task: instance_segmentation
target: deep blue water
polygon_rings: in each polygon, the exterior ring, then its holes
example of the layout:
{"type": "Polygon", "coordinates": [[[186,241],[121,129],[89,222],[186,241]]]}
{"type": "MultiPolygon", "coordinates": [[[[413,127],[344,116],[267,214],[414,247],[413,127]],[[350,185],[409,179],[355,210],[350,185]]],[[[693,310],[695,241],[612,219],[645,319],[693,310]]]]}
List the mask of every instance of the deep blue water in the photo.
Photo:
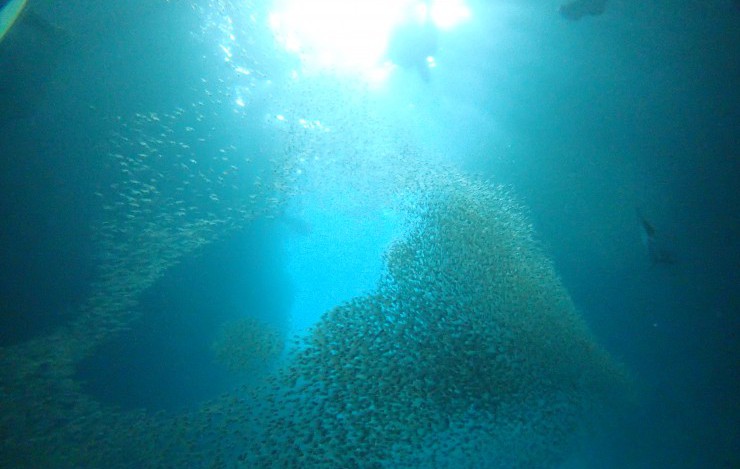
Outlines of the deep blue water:
{"type": "Polygon", "coordinates": [[[359,467],[505,467],[515,463],[545,467],[738,467],[740,460],[738,355],[740,238],[738,181],[740,173],[740,8],[731,0],[638,2],[609,0],[603,14],[571,22],[558,14],[558,0],[470,1],[471,18],[453,31],[439,31],[435,68],[421,75],[413,66],[394,70],[384,85],[365,87],[357,77],[312,69],[279,45],[268,25],[273,5],[224,1],[152,2],[73,2],[28,6],[51,28],[43,29],[25,17],[0,45],[0,211],[0,356],[3,360],[0,465],[11,467],[163,466],[191,461],[192,466],[249,467],[253,452],[283,452],[292,435],[260,434],[264,414],[291,415],[294,402],[262,402],[262,389],[280,387],[270,376],[291,367],[293,336],[304,337],[325,311],[374,291],[392,242],[403,236],[402,177],[437,170],[505,185],[525,211],[538,240],[598,344],[629,371],[636,394],[610,425],[572,437],[549,459],[524,462],[500,457],[494,443],[448,459],[354,458],[359,467]],[[233,373],[215,358],[213,345],[224,325],[244,317],[258,319],[287,344],[246,372],[233,373]],[[638,209],[655,230],[655,243],[671,253],[674,263],[653,263],[643,243],[638,209]],[[165,435],[172,424],[185,425],[189,450],[174,460],[165,435]],[[222,436],[240,424],[259,435],[232,440],[222,436]],[[411,149],[414,158],[410,171],[392,156],[411,149]],[[228,408],[235,421],[224,422],[212,408],[228,408]],[[143,408],[145,423],[132,425],[143,408]],[[135,446],[135,458],[120,457],[135,446]]]}

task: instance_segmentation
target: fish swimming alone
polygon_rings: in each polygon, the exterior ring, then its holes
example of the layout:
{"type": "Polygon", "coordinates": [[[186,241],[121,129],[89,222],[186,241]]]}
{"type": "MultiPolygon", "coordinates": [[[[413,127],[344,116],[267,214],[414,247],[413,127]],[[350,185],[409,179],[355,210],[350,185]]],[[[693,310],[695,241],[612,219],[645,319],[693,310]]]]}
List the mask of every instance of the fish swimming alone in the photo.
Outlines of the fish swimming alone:
{"type": "Polygon", "coordinates": [[[646,249],[648,257],[652,265],[659,264],[665,264],[669,265],[675,263],[674,255],[671,252],[660,246],[661,243],[657,240],[656,231],[653,225],[647,220],[639,209],[636,209],[637,216],[640,222],[642,242],[646,249]]]}
{"type": "Polygon", "coordinates": [[[605,10],[607,0],[573,0],[562,5],[559,10],[560,14],[567,19],[572,20],[577,20],[585,16],[597,16],[602,14],[605,10]]]}

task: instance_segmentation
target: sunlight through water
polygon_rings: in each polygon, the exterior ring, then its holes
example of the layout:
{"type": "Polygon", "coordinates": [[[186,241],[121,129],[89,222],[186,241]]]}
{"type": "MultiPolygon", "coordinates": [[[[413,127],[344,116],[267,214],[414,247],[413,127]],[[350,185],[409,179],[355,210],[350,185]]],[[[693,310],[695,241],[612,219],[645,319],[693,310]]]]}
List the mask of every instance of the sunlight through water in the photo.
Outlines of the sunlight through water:
{"type": "Polygon", "coordinates": [[[453,28],[470,17],[471,13],[462,0],[378,0],[374,1],[356,0],[281,0],[276,5],[269,18],[270,26],[279,44],[286,50],[299,56],[305,71],[316,71],[329,69],[336,72],[359,75],[369,81],[382,81],[393,67],[388,57],[389,42],[396,31],[410,25],[425,29],[446,30],[453,28]]]}

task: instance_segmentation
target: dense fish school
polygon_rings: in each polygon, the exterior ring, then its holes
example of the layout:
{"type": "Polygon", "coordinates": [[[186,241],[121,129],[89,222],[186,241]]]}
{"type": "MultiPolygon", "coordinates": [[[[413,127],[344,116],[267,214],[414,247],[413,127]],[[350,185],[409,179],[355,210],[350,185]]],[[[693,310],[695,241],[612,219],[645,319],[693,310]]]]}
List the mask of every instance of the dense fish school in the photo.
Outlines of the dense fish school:
{"type": "Polygon", "coordinates": [[[628,382],[624,373],[594,342],[551,266],[533,238],[529,224],[504,190],[446,173],[431,176],[408,209],[413,222],[407,236],[392,246],[386,257],[387,271],[375,292],[328,311],[278,378],[268,401],[275,404],[265,430],[267,447],[281,448],[275,453],[248,453],[241,456],[259,466],[300,467],[485,467],[485,461],[496,461],[496,467],[533,467],[556,463],[568,449],[576,431],[604,405],[615,405],[628,382]]]}
{"type": "MultiPolygon", "coordinates": [[[[385,253],[386,270],[375,291],[329,310],[263,383],[246,385],[192,412],[174,415],[116,411],[94,401],[82,393],[71,372],[76,344],[69,330],[13,351],[16,367],[3,366],[3,428],[14,428],[14,438],[3,440],[5,458],[25,452],[30,467],[46,464],[64,467],[99,466],[134,467],[139,465],[217,467],[479,467],[526,467],[554,465],[569,452],[579,433],[602,415],[606,407],[619,406],[629,385],[625,374],[596,344],[536,241],[522,210],[503,189],[469,179],[449,169],[441,171],[418,169],[400,204],[406,219],[406,233],[385,253]],[[11,369],[22,374],[8,377],[11,369]]],[[[243,369],[252,346],[254,359],[274,358],[281,346],[256,321],[246,321],[227,332],[217,349],[233,369],[243,369]],[[250,338],[237,348],[227,334],[250,338]]],[[[115,332],[105,327],[75,324],[71,330],[115,332]]],[[[115,322],[121,306],[114,302],[103,317],[115,322]]],[[[79,320],[94,320],[90,313],[79,320]]]]}
{"type": "MultiPolygon", "coordinates": [[[[230,109],[229,83],[205,91],[203,100],[167,113],[142,113],[130,118],[118,118],[106,161],[113,179],[98,192],[104,213],[96,232],[103,256],[92,292],[69,322],[48,334],[0,350],[0,466],[75,468],[85,467],[408,468],[552,467],[570,454],[581,433],[627,401],[631,391],[628,375],[594,340],[535,237],[523,209],[505,189],[474,179],[435,161],[410,134],[375,112],[366,95],[348,85],[315,87],[307,80],[291,80],[280,104],[287,110],[262,127],[264,146],[254,147],[255,135],[223,133],[221,120],[241,119],[245,129],[256,119],[248,105],[241,115],[230,109]],[[142,294],[185,257],[259,219],[280,218],[289,202],[307,194],[317,198],[330,212],[393,210],[401,214],[403,229],[384,255],[385,269],[374,290],[328,310],[309,332],[284,345],[281,334],[252,319],[227,326],[212,348],[217,359],[234,372],[247,374],[255,367],[266,367],[264,375],[194,409],[173,413],[122,410],[88,396],[76,376],[77,365],[112,338],[130,332],[142,294]]],[[[241,90],[245,98],[257,98],[257,74],[240,69],[238,77],[255,81],[241,90]]],[[[246,52],[233,47],[233,67],[246,52]]],[[[223,11],[227,2],[216,2],[210,13],[223,11]]]]}

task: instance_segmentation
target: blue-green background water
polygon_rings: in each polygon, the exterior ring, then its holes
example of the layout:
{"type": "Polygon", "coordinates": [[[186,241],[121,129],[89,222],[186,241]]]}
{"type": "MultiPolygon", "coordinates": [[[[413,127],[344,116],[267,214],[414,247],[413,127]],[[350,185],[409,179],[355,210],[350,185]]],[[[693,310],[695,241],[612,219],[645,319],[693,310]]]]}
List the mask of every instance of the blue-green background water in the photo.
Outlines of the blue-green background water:
{"type": "MultiPolygon", "coordinates": [[[[287,338],[303,332],[331,307],[370,290],[381,272],[383,252],[399,230],[397,214],[384,206],[381,187],[364,201],[332,201],[333,181],[354,177],[372,188],[374,175],[317,165],[306,190],[276,184],[283,170],[293,175],[297,151],[307,155],[306,174],[314,157],[354,149],[360,159],[375,150],[361,135],[379,132],[363,115],[370,101],[376,119],[400,128],[430,159],[509,187],[528,208],[529,218],[563,282],[599,343],[632,372],[639,389],[638,404],[602,437],[592,440],[557,463],[563,467],[736,467],[740,462],[738,352],[738,323],[740,100],[740,10],[732,1],[610,1],[604,14],[572,22],[557,15],[558,1],[536,0],[470,2],[472,20],[439,38],[438,64],[426,82],[412,70],[397,70],[382,90],[370,90],[356,102],[331,102],[335,82],[303,77],[298,60],[276,45],[266,26],[271,5],[222,2],[92,2],[77,0],[56,4],[39,2],[30,6],[58,29],[55,44],[33,32],[0,45],[14,58],[0,72],[23,101],[2,99],[1,122],[0,347],[9,364],[80,317],[80,307],[101,288],[98,278],[136,245],[123,230],[101,236],[110,225],[140,229],[113,205],[122,181],[134,176],[121,171],[114,154],[136,157],[139,140],[158,148],[158,161],[147,160],[160,193],[172,193],[152,213],[177,213],[177,193],[186,206],[198,206],[213,191],[224,205],[238,205],[251,194],[258,200],[280,199],[280,206],[250,213],[216,212],[213,219],[232,219],[228,229],[220,224],[199,246],[186,247],[188,237],[171,236],[175,259],[131,295],[135,302],[116,316],[127,322],[125,332],[104,333],[95,348],[74,359],[71,376],[87,399],[125,411],[178,414],[231,391],[246,380],[215,363],[211,346],[222,324],[246,314],[271,325],[287,338]],[[223,191],[214,178],[192,180],[203,190],[179,189],[195,168],[168,174],[162,161],[181,158],[179,144],[187,145],[205,174],[226,174],[238,155],[239,177],[223,191]],[[655,228],[657,240],[676,257],[672,265],[652,264],[642,243],[637,208],[655,228]],[[301,118],[340,128],[333,140],[317,138],[297,124],[301,118]],[[236,25],[232,63],[224,61],[225,24],[236,25]],[[240,93],[247,97],[244,108],[233,104],[240,93]],[[250,75],[234,73],[237,64],[250,69],[250,75]]],[[[36,468],[22,449],[40,426],[17,427],[10,416],[3,419],[3,464],[36,468]]],[[[3,392],[12,396],[35,384],[32,376],[4,373],[3,392]]],[[[144,271],[164,252],[139,244],[147,253],[144,271]]],[[[276,365],[267,363],[253,372],[259,378],[276,365]]],[[[392,161],[381,161],[384,174],[393,171],[392,161]]],[[[75,464],[52,458],[52,464],[69,468],[75,464]]],[[[43,411],[44,402],[25,403],[43,411]]],[[[74,425],[64,419],[49,426],[74,425]]]]}

